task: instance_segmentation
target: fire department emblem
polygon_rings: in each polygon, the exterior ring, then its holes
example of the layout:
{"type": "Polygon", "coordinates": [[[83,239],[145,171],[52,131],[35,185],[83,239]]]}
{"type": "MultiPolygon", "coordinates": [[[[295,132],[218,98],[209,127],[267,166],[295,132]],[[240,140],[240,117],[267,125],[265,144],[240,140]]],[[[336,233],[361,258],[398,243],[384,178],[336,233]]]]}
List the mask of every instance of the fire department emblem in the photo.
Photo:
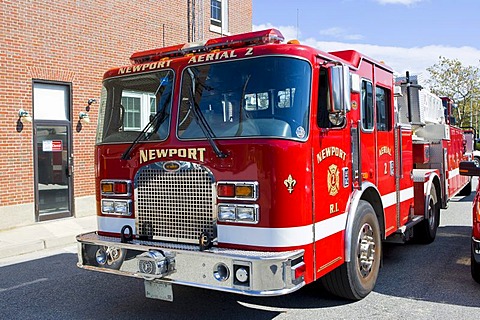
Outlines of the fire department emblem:
{"type": "Polygon", "coordinates": [[[287,190],[290,192],[288,193],[292,193],[296,184],[296,180],[292,178],[291,174],[290,176],[289,174],[288,179],[284,180],[284,183],[287,188],[287,190]]]}
{"type": "Polygon", "coordinates": [[[339,174],[338,167],[334,164],[333,164],[329,166],[328,170],[327,179],[328,187],[328,191],[331,196],[335,196],[339,191],[339,174]]]}

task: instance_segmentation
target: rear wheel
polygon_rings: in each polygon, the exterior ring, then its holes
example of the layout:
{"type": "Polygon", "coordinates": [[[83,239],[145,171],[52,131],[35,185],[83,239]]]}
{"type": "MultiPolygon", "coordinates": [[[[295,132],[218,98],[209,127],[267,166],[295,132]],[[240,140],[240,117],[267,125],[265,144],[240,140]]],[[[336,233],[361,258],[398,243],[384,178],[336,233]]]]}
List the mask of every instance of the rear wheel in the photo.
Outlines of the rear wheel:
{"type": "Polygon", "coordinates": [[[440,217],[440,206],[436,196],[435,187],[432,186],[429,199],[428,205],[427,216],[422,222],[415,226],[414,233],[415,240],[420,243],[428,244],[434,241],[437,231],[439,223],[440,217]]]}
{"type": "Polygon", "coordinates": [[[350,252],[350,261],[345,263],[320,279],[322,286],[333,294],[341,297],[353,300],[360,300],[369,294],[374,288],[379,272],[381,253],[381,238],[380,229],[377,217],[372,206],[366,201],[360,200],[354,219],[352,233],[352,238],[350,252]]]}

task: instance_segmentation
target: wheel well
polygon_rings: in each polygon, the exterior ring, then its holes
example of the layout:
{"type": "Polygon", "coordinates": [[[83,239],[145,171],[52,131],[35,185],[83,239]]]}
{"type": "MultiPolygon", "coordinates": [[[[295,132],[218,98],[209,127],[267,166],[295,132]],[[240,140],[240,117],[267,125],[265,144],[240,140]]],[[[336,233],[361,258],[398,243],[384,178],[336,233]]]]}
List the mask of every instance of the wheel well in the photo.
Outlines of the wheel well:
{"type": "Polygon", "coordinates": [[[377,191],[373,188],[367,188],[363,193],[361,197],[361,200],[365,200],[371,204],[374,210],[378,220],[380,227],[380,228],[382,239],[385,239],[385,230],[384,211],[380,196],[379,195],[377,191]]]}
{"type": "Polygon", "coordinates": [[[435,176],[433,180],[433,184],[435,188],[435,192],[437,197],[437,205],[441,205],[443,203],[442,194],[441,186],[440,181],[438,177],[439,176],[435,176]]]}

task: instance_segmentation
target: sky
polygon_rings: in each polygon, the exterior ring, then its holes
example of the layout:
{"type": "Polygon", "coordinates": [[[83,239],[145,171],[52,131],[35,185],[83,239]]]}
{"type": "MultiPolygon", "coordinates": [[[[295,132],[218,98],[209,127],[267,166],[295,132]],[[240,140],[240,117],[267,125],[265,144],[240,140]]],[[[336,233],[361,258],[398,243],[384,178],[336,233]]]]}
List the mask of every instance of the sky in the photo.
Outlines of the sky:
{"type": "Polygon", "coordinates": [[[274,27],[281,31],[286,40],[297,39],[303,44],[309,45],[324,51],[336,51],[350,49],[356,50],[378,61],[383,61],[401,75],[408,71],[412,74],[420,75],[421,79],[428,79],[429,73],[425,70],[439,61],[440,56],[461,61],[464,66],[480,67],[480,0],[296,0],[253,0],[253,30],[260,30],[274,27]]]}

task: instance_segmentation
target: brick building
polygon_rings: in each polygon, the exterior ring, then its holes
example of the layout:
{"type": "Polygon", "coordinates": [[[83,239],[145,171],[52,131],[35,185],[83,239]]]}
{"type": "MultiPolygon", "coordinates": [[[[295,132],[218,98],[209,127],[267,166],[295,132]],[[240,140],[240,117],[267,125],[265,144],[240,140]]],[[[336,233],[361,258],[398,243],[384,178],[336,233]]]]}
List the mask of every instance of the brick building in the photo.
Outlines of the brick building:
{"type": "Polygon", "coordinates": [[[99,98],[103,73],[111,67],[129,64],[129,58],[132,52],[215,37],[219,37],[221,33],[233,34],[251,31],[252,21],[252,2],[243,0],[150,0],[139,2],[123,0],[65,0],[61,1],[45,0],[6,0],[0,2],[0,15],[2,19],[0,26],[0,156],[0,230],[41,221],[71,216],[78,217],[94,213],[94,150],[98,103],[92,101],[99,98]],[[91,122],[80,121],[80,117],[87,115],[91,122]]]}

